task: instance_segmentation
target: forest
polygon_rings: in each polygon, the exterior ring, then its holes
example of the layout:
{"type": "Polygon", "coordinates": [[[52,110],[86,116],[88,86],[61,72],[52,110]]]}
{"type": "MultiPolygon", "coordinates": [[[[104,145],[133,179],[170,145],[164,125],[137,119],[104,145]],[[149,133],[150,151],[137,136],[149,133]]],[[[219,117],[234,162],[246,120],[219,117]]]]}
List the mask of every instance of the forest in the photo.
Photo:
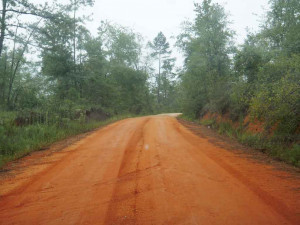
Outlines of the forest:
{"type": "Polygon", "coordinates": [[[91,34],[84,24],[90,18],[80,15],[79,11],[84,8],[93,7],[94,0],[71,0],[65,4],[54,1],[43,4],[37,4],[27,0],[2,0],[0,23],[0,165],[12,159],[17,158],[33,150],[37,150],[57,140],[98,127],[105,121],[131,116],[154,114],[166,112],[183,112],[183,118],[198,120],[208,115],[221,115],[229,119],[232,123],[218,123],[212,116],[201,123],[211,126],[228,135],[236,138],[243,143],[269,153],[275,157],[300,167],[300,146],[299,142],[300,118],[300,2],[296,0],[270,0],[268,10],[258,32],[254,33],[249,32],[243,44],[238,46],[235,42],[235,32],[229,28],[230,19],[223,6],[208,0],[204,0],[194,5],[195,20],[182,22],[182,32],[177,35],[174,47],[161,30],[153,40],[147,40],[140,34],[129,28],[107,21],[99,21],[97,36],[91,34]],[[261,132],[253,134],[248,133],[243,122],[246,117],[251,121],[259,121],[263,124],[261,132]],[[182,68],[176,68],[176,60],[171,54],[175,47],[184,54],[184,64],[182,68]]]}

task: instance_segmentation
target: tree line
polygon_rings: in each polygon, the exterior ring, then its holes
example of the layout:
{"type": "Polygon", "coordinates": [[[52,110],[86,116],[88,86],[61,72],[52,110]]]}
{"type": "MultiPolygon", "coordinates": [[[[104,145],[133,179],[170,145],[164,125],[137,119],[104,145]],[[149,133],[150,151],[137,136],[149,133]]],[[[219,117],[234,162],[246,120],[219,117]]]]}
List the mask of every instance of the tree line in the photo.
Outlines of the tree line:
{"type": "Polygon", "coordinates": [[[170,110],[178,103],[174,101],[176,81],[175,82],[174,65],[175,59],[170,57],[171,51],[168,41],[162,32],[151,42],[145,44],[142,36],[128,28],[105,21],[100,21],[97,35],[93,36],[85,26],[85,22],[88,18],[82,16],[78,13],[82,8],[94,6],[93,0],[71,0],[66,4],[61,4],[56,1],[43,4],[34,4],[26,0],[3,0],[2,5],[0,22],[1,27],[0,46],[0,103],[1,111],[12,111],[22,115],[35,112],[54,115],[63,118],[73,119],[80,112],[93,110],[110,115],[126,113],[143,114],[170,110]]]}
{"type": "Polygon", "coordinates": [[[195,4],[195,12],[196,16],[193,21],[186,21],[183,26],[182,32],[177,39],[177,44],[182,50],[185,56],[185,64],[180,76],[182,81],[180,91],[183,112],[197,119],[209,112],[229,115],[233,121],[242,121],[248,115],[254,120],[263,121],[265,131],[270,134],[275,131],[276,138],[284,141],[291,142],[299,141],[300,113],[300,15],[300,2],[296,0],[269,0],[270,9],[266,12],[266,18],[262,23],[259,32],[253,33],[249,32],[243,44],[239,46],[234,45],[234,33],[229,27],[229,20],[224,8],[220,5],[209,0],[205,0],[195,4]]]}
{"type": "Polygon", "coordinates": [[[196,15],[194,21],[184,21],[182,31],[177,37],[176,45],[184,54],[184,67],[180,70],[175,70],[176,59],[172,56],[172,47],[161,31],[153,40],[146,42],[141,35],[128,28],[105,21],[100,22],[97,35],[92,35],[85,25],[87,18],[80,15],[80,10],[86,7],[93,7],[93,0],[71,0],[64,5],[55,1],[43,4],[34,4],[27,0],[2,0],[0,23],[0,103],[1,111],[11,111],[19,113],[34,112],[53,115],[56,117],[73,119],[84,112],[94,110],[110,115],[126,113],[141,114],[180,111],[195,118],[199,118],[209,112],[229,115],[233,121],[243,120],[247,115],[265,122],[266,130],[271,130],[275,127],[284,139],[295,140],[295,133],[299,132],[300,86],[299,80],[300,50],[300,3],[296,0],[269,0],[270,7],[259,31],[255,33],[249,32],[243,44],[238,46],[234,42],[235,32],[229,28],[229,19],[223,7],[209,0],[205,0],[195,4],[194,11],[196,15]]]}

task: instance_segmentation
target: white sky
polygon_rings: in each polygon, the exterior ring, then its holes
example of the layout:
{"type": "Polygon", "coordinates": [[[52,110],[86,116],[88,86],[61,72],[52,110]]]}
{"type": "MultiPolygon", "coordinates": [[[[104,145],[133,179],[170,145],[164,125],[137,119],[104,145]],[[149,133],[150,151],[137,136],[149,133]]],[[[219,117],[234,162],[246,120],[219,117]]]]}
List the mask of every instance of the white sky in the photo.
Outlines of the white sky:
{"type": "MultiPolygon", "coordinates": [[[[87,15],[92,15],[93,21],[85,23],[87,27],[95,36],[101,20],[107,20],[113,23],[128,27],[141,34],[144,38],[145,42],[152,40],[161,31],[164,33],[171,45],[176,41],[170,39],[171,36],[177,36],[181,30],[180,26],[182,22],[188,19],[191,20],[195,17],[194,8],[194,1],[199,3],[203,0],[95,0],[95,3],[93,7],[88,7],[80,13],[87,15]]],[[[259,28],[259,24],[266,9],[268,9],[268,0],[213,0],[214,3],[218,3],[225,7],[225,11],[229,14],[229,20],[233,23],[229,26],[236,32],[235,40],[237,44],[242,44],[247,32],[246,30],[248,27],[250,31],[257,31],[259,28]]],[[[179,67],[182,63],[182,55],[174,49],[174,56],[178,59],[177,64],[179,67]]],[[[40,3],[48,0],[32,0],[33,3],[40,3]]],[[[57,0],[60,2],[69,2],[69,0],[57,0]]]]}
{"type": "MultiPolygon", "coordinates": [[[[172,45],[176,41],[169,38],[172,36],[177,36],[181,30],[181,23],[186,20],[191,20],[195,17],[194,8],[194,2],[200,3],[202,0],[95,0],[95,5],[86,9],[84,14],[92,14],[93,21],[86,24],[89,29],[93,34],[97,34],[97,30],[101,20],[107,20],[131,28],[136,32],[140,33],[144,38],[146,42],[153,39],[161,30],[172,45]]],[[[235,40],[237,44],[242,44],[247,32],[247,28],[251,31],[258,31],[260,22],[265,11],[268,7],[268,0],[213,0],[213,2],[218,3],[225,7],[225,11],[229,14],[229,20],[233,23],[229,26],[236,32],[235,40]]],[[[177,66],[181,66],[183,61],[181,54],[175,49],[173,49],[174,55],[177,59],[177,66]]]]}
{"type": "MultiPolygon", "coordinates": [[[[94,21],[87,24],[88,28],[94,33],[96,32],[101,20],[108,20],[124,26],[131,27],[137,32],[143,35],[147,39],[152,40],[160,30],[168,37],[178,35],[180,32],[180,24],[185,20],[194,18],[194,2],[201,2],[201,0],[95,0],[95,4],[93,8],[89,8],[85,11],[93,14],[94,21]]],[[[248,27],[255,32],[259,26],[259,21],[264,12],[263,7],[268,8],[268,0],[213,0],[213,2],[219,3],[225,7],[226,12],[230,14],[229,18],[232,22],[231,28],[237,32],[236,41],[241,44],[246,36],[246,28],[248,27]]]]}

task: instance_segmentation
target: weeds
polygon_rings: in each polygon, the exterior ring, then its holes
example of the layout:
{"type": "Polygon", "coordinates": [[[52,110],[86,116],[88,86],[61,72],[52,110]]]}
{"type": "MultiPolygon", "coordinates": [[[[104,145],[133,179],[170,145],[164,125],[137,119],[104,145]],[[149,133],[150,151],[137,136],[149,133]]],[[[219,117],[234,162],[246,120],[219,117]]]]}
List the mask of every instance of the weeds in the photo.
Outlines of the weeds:
{"type": "Polygon", "coordinates": [[[177,117],[183,119],[184,119],[184,120],[193,122],[197,122],[193,117],[183,114],[182,114],[177,117]]]}
{"type": "MultiPolygon", "coordinates": [[[[274,134],[272,137],[268,137],[268,136],[262,133],[253,134],[247,131],[242,125],[236,128],[231,123],[227,122],[218,122],[214,119],[202,120],[201,121],[189,118],[188,120],[200,123],[200,124],[205,126],[209,126],[216,130],[220,134],[225,135],[233,139],[235,139],[239,142],[243,144],[266,153],[272,157],[283,161],[293,165],[300,168],[300,145],[296,143],[290,143],[281,138],[278,134],[274,134]]],[[[180,117],[183,119],[186,119],[185,115],[180,117]]]]}
{"type": "Polygon", "coordinates": [[[33,151],[38,150],[55,142],[76,134],[83,133],[105,125],[113,122],[118,120],[130,117],[130,115],[122,116],[116,116],[104,121],[91,121],[87,123],[83,123],[80,121],[68,121],[63,124],[63,126],[58,126],[55,124],[51,125],[39,124],[35,124],[27,126],[22,127],[18,127],[13,125],[9,122],[2,125],[0,123],[0,168],[6,163],[10,161],[21,157],[33,151]]]}
{"type": "Polygon", "coordinates": [[[205,126],[210,126],[214,127],[216,123],[217,122],[213,119],[208,119],[210,120],[204,120],[199,123],[205,126]]]}

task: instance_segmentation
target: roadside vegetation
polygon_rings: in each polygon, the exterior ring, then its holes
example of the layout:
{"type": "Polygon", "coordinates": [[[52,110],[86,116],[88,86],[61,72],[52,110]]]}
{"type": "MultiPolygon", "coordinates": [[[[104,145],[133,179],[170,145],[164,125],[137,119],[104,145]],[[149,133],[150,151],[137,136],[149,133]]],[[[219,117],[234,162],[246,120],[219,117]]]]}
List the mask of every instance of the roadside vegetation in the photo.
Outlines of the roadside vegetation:
{"type": "Polygon", "coordinates": [[[169,56],[171,52],[168,41],[161,31],[154,41],[145,42],[141,35],[128,28],[106,21],[99,21],[98,34],[94,36],[85,27],[86,18],[79,15],[80,9],[93,7],[94,0],[66,1],[62,4],[58,1],[51,1],[45,4],[37,4],[33,1],[13,0],[2,0],[0,23],[1,28],[0,43],[0,166],[6,162],[24,155],[31,151],[40,149],[53,142],[78,133],[87,131],[128,115],[134,116],[166,111],[173,111],[176,103],[175,91],[177,85],[174,72],[174,59],[169,56]],[[145,53],[145,48],[150,53],[145,53]]]}
{"type": "MultiPolygon", "coordinates": [[[[66,120],[51,124],[45,124],[38,123],[25,126],[13,126],[13,120],[8,119],[0,128],[0,168],[6,163],[10,161],[21,157],[26,155],[31,152],[37,150],[42,150],[46,148],[51,144],[57,141],[62,140],[68,137],[82,133],[90,131],[103,126],[116,121],[133,116],[134,115],[126,115],[114,116],[104,120],[100,121],[94,120],[87,121],[81,120],[76,120],[72,121],[66,120]]],[[[14,119],[14,116],[10,117],[14,119]]]]}
{"type": "Polygon", "coordinates": [[[300,2],[296,0],[287,1],[283,0],[271,0],[269,10],[259,32],[249,34],[243,45],[234,46],[234,33],[229,27],[229,21],[223,7],[208,0],[204,0],[201,4],[195,4],[196,17],[194,21],[185,22],[183,33],[179,35],[177,44],[185,54],[185,66],[181,74],[182,84],[181,88],[182,108],[185,116],[195,120],[201,120],[203,124],[212,126],[222,133],[236,138],[241,142],[262,150],[278,158],[298,166],[300,162],[299,134],[300,130],[300,58],[300,2]],[[253,132],[248,131],[248,126],[259,121],[261,129],[253,132]],[[216,121],[218,116],[226,118],[228,122],[216,121]],[[243,123],[247,117],[250,118],[248,124],[243,123]],[[214,114],[209,119],[205,116],[214,114]]]}
{"type": "Polygon", "coordinates": [[[258,150],[269,155],[274,158],[288,163],[297,167],[300,167],[300,145],[296,143],[287,143],[283,141],[278,135],[267,136],[263,133],[257,132],[255,133],[248,130],[244,123],[240,122],[234,123],[231,121],[219,121],[215,118],[205,119],[196,119],[183,115],[179,118],[189,121],[202,125],[214,130],[220,134],[228,137],[237,141],[242,144],[258,150]]]}
{"type": "Polygon", "coordinates": [[[153,40],[146,40],[132,29],[105,21],[98,22],[98,33],[94,35],[85,27],[86,17],[80,16],[80,9],[93,7],[94,0],[70,1],[61,5],[58,1],[51,1],[46,4],[35,4],[25,0],[3,0],[0,19],[0,156],[3,162],[67,136],[94,128],[113,116],[153,114],[163,112],[183,112],[185,116],[217,128],[222,133],[235,137],[241,141],[295,165],[299,165],[300,155],[299,145],[300,119],[300,28],[299,20],[300,6],[299,0],[269,0],[270,8],[261,24],[261,30],[256,33],[249,32],[244,44],[237,46],[234,42],[235,33],[229,27],[229,19],[223,7],[209,0],[205,0],[195,4],[195,20],[182,22],[182,32],[177,37],[176,47],[181,50],[185,57],[183,69],[175,69],[176,60],[172,55],[172,49],[165,35],[160,31],[153,40]],[[258,121],[262,129],[249,133],[248,126],[258,121]],[[231,120],[225,123],[215,120],[219,116],[231,120]],[[249,117],[247,125],[243,122],[249,117]],[[215,115],[210,118],[206,115],[215,115]]]}

